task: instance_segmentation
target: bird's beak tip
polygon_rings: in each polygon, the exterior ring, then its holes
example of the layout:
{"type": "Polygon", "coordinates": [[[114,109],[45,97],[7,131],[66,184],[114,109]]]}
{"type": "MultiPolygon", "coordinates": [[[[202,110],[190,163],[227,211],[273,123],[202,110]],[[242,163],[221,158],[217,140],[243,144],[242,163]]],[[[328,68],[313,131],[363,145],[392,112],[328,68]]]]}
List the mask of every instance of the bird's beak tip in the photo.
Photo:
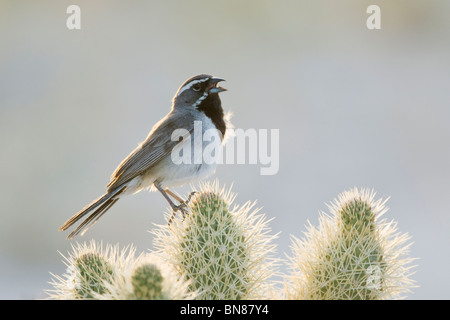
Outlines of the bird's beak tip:
{"type": "Polygon", "coordinates": [[[210,89],[209,92],[212,93],[219,93],[225,91],[227,91],[227,89],[217,86],[218,83],[223,81],[227,81],[225,79],[217,78],[211,78],[209,81],[210,85],[210,89]]]}

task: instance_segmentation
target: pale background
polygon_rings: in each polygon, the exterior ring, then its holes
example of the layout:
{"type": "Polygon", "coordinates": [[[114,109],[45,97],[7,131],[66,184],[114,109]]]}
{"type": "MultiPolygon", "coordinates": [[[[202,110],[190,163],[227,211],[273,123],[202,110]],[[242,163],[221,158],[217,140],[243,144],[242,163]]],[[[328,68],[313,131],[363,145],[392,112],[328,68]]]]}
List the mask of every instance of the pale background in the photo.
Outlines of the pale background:
{"type": "MultiPolygon", "coordinates": [[[[179,85],[187,78],[198,73],[209,73],[226,79],[227,92],[221,95],[224,107],[234,112],[233,123],[237,128],[280,129],[280,170],[276,176],[260,176],[258,165],[222,165],[215,176],[225,185],[233,183],[238,203],[256,199],[268,218],[275,218],[270,225],[274,233],[282,232],[277,240],[279,258],[290,252],[290,235],[301,237],[308,219],[316,225],[319,212],[341,192],[354,186],[374,188],[380,197],[389,197],[387,218],[397,220],[400,231],[410,233],[414,242],[411,255],[419,258],[414,278],[420,285],[408,299],[449,299],[450,160],[450,1],[444,1],[175,1],[1,1],[0,5],[0,207],[0,299],[32,299],[45,297],[43,290],[49,288],[50,272],[62,274],[65,269],[58,251],[66,253],[72,243],[57,229],[65,220],[103,192],[111,173],[120,162],[147,134],[152,125],[169,111],[171,99],[179,85]],[[382,30],[369,31],[366,27],[366,8],[371,4],[380,5],[382,13],[382,30]],[[71,3],[81,6],[81,30],[71,31],[66,28],[66,9],[71,3]]],[[[94,239],[124,245],[135,244],[140,252],[152,248],[152,237],[148,232],[155,223],[162,224],[167,205],[161,194],[143,192],[118,202],[82,240],[94,239]]],[[[178,188],[184,195],[190,188],[178,188]]]]}

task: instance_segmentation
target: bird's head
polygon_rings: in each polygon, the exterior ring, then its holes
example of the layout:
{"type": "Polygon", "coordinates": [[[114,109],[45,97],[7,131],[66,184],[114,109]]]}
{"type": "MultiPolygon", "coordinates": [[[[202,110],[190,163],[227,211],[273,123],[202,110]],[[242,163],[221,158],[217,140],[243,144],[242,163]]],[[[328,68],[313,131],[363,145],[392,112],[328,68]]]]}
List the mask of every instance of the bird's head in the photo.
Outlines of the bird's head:
{"type": "Polygon", "coordinates": [[[225,80],[211,76],[211,75],[202,74],[190,78],[183,83],[178,90],[173,100],[173,104],[174,108],[191,106],[200,109],[204,109],[205,104],[220,101],[219,95],[217,94],[227,90],[217,85],[218,83],[225,80]]]}

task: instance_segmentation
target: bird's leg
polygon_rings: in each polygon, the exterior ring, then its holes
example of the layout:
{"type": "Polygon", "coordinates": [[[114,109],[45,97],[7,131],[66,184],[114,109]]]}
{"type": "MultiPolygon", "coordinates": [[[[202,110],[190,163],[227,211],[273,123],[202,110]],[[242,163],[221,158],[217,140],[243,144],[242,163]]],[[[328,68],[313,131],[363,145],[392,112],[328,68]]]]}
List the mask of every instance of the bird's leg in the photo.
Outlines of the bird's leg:
{"type": "Polygon", "coordinates": [[[159,183],[155,182],[154,185],[160,192],[168,202],[172,209],[172,214],[168,223],[169,227],[175,217],[176,213],[176,211],[181,211],[183,215],[184,216],[185,216],[184,209],[182,205],[175,205],[166,192],[160,185],[159,183]]]}
{"type": "Polygon", "coordinates": [[[168,224],[170,225],[175,217],[176,213],[176,211],[181,211],[183,218],[184,219],[187,213],[186,209],[185,208],[187,204],[188,203],[195,192],[191,193],[186,201],[184,201],[173,193],[167,189],[166,190],[162,189],[162,188],[158,182],[155,182],[154,185],[160,192],[168,202],[171,207],[173,211],[172,215],[169,220],[168,224]],[[167,193],[168,193],[173,197],[181,203],[178,206],[174,204],[167,193]]]}
{"type": "MultiPolygon", "coordinates": [[[[179,202],[179,205],[176,207],[182,212],[183,220],[183,222],[185,218],[188,213],[185,209],[185,208],[190,201],[192,197],[196,192],[191,192],[187,199],[188,200],[184,200],[168,189],[165,189],[166,194],[167,193],[179,202]]],[[[174,216],[175,218],[175,210],[174,213],[171,218],[169,222],[169,226],[174,216]]]]}
{"type": "Polygon", "coordinates": [[[177,195],[168,189],[165,189],[166,194],[167,193],[180,203],[180,204],[186,202],[182,199],[177,195]]]}
{"type": "Polygon", "coordinates": [[[175,199],[181,204],[187,205],[192,197],[192,196],[196,194],[196,191],[191,192],[189,195],[187,200],[183,200],[174,193],[168,189],[165,189],[165,193],[166,192],[175,199]]]}

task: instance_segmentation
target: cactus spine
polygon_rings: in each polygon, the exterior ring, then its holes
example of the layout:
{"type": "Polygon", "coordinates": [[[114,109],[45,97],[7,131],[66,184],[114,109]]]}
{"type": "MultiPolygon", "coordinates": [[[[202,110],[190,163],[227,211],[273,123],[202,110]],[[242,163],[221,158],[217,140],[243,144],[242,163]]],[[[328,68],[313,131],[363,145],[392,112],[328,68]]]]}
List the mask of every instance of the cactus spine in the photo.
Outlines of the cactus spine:
{"type": "Polygon", "coordinates": [[[362,299],[366,300],[396,298],[401,298],[416,284],[411,280],[413,259],[409,257],[410,237],[399,232],[395,223],[381,217],[388,210],[385,206],[386,200],[376,199],[374,191],[352,189],[341,194],[329,206],[329,214],[320,213],[318,228],[309,223],[303,239],[293,238],[292,253],[289,259],[290,273],[284,277],[283,293],[273,278],[278,276],[277,268],[280,261],[275,256],[274,236],[268,226],[268,220],[255,209],[255,203],[248,202],[241,206],[232,205],[236,196],[216,183],[204,184],[189,205],[189,215],[184,219],[175,219],[170,226],[158,225],[152,232],[155,236],[155,251],[135,257],[135,248],[128,247],[120,251],[118,245],[104,247],[92,241],[88,244],[77,244],[66,259],[67,271],[63,276],[53,276],[53,290],[47,291],[51,299],[153,299],[281,299],[362,299]]]}
{"type": "Polygon", "coordinates": [[[396,230],[395,225],[379,219],[387,210],[385,206],[386,199],[374,201],[375,192],[355,189],[343,193],[329,207],[331,215],[321,214],[318,230],[310,224],[304,241],[293,237],[292,257],[290,259],[291,274],[288,278],[287,293],[289,299],[340,300],[357,300],[361,299],[368,300],[394,298],[407,291],[412,285],[409,263],[413,260],[407,257],[410,244],[405,244],[409,239],[408,235],[399,235],[396,230]]]}
{"type": "Polygon", "coordinates": [[[155,231],[156,237],[156,247],[160,250],[160,255],[170,263],[179,275],[183,275],[191,282],[190,289],[199,292],[198,299],[245,299],[251,297],[261,297],[268,278],[274,274],[275,259],[270,255],[274,254],[275,247],[271,242],[274,237],[267,235],[270,230],[264,217],[257,214],[257,210],[253,210],[254,204],[248,203],[241,207],[229,208],[235,197],[229,190],[220,189],[217,183],[210,185],[205,185],[190,205],[190,215],[183,221],[179,220],[169,227],[161,226],[155,231]]]}

